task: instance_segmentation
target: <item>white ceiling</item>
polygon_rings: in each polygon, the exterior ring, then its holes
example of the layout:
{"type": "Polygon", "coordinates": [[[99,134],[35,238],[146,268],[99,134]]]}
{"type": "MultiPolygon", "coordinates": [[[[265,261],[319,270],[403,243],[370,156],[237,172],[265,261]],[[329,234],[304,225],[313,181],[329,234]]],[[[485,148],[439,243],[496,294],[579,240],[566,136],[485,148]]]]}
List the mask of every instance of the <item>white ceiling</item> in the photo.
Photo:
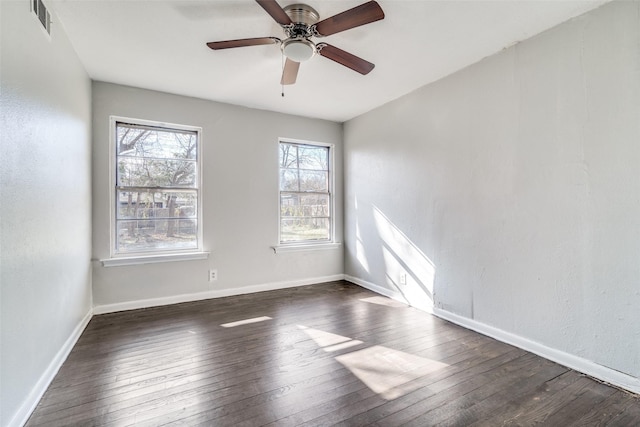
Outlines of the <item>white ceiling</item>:
{"type": "MultiPolygon", "coordinates": [[[[301,65],[296,85],[285,87],[285,98],[281,97],[280,79],[282,60],[278,45],[257,46],[214,51],[205,46],[205,42],[242,38],[273,36],[284,38],[281,28],[254,0],[127,0],[50,0],[48,3],[63,26],[89,75],[93,79],[257,108],[343,122],[463,68],[520,41],[597,7],[610,0],[501,0],[497,1],[423,0],[377,0],[387,16],[382,20],[321,39],[376,64],[376,68],[366,77],[318,55],[301,65]]],[[[365,2],[365,0],[307,0],[323,19],[365,2]]],[[[281,6],[301,1],[278,0],[281,6]]]]}

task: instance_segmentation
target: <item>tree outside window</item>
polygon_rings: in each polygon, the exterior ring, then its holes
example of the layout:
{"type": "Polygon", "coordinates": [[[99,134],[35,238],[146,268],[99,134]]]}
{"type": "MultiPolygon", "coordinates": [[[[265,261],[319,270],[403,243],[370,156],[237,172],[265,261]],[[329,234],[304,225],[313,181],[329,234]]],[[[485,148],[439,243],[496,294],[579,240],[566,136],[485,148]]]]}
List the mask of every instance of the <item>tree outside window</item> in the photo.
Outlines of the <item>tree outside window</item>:
{"type": "Polygon", "coordinates": [[[115,212],[115,254],[121,254],[193,250],[200,249],[198,206],[199,201],[198,146],[199,132],[195,130],[176,129],[132,122],[115,121],[116,153],[115,212]]]}
{"type": "Polygon", "coordinates": [[[304,144],[288,142],[281,142],[279,147],[280,179],[280,243],[324,242],[332,240],[332,201],[330,167],[330,146],[304,144]]]}

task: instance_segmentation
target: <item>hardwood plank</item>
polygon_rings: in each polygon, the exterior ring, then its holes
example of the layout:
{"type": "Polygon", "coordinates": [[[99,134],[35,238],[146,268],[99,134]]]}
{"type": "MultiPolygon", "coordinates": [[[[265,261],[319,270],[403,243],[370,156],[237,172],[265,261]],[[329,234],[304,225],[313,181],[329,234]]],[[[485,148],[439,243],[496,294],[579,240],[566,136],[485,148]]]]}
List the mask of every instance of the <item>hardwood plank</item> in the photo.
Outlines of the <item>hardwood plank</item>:
{"type": "Polygon", "coordinates": [[[616,390],[603,384],[594,381],[590,379],[590,385],[586,387],[580,392],[575,394],[575,398],[562,407],[545,418],[545,422],[554,425],[568,425],[579,419],[585,414],[616,392],[616,390]]]}
{"type": "Polygon", "coordinates": [[[617,415],[608,425],[617,427],[632,426],[636,426],[640,425],[640,404],[636,398],[634,403],[626,407],[624,412],[617,415]]]}
{"type": "MultiPolygon", "coordinates": [[[[381,405],[368,410],[359,414],[355,414],[348,422],[341,425],[369,425],[392,414],[436,395],[435,391],[431,389],[431,385],[448,378],[455,378],[455,374],[473,368],[478,370],[480,364],[487,363],[492,359],[509,353],[514,349],[492,340],[480,346],[471,348],[467,352],[457,354],[445,359],[439,359],[450,366],[437,373],[417,379],[415,383],[409,383],[407,389],[408,393],[395,399],[386,401],[381,405]]],[[[504,359],[499,359],[495,361],[498,366],[503,363],[504,359]]],[[[446,398],[442,394],[440,398],[446,398]]],[[[514,357],[510,353],[509,357],[514,357]]]]}
{"type": "Polygon", "coordinates": [[[493,425],[543,422],[558,425],[640,425],[639,398],[595,382],[556,364],[406,306],[385,303],[385,299],[348,282],[338,282],[94,316],[29,420],[27,426],[92,426],[229,425],[237,426],[340,425],[493,425]],[[263,320],[226,327],[229,323],[258,318],[263,320]]]}
{"type": "MultiPolygon", "coordinates": [[[[78,382],[78,378],[71,376],[70,377],[69,381],[73,380],[72,382],[74,387],[67,387],[64,392],[71,390],[73,392],[73,388],[78,389],[83,389],[83,384],[78,382]]],[[[119,371],[118,376],[118,381],[113,382],[109,385],[113,385],[118,382],[122,383],[126,386],[132,385],[126,378],[122,378],[124,374],[122,371],[119,371]]],[[[147,370],[145,366],[145,372],[149,370],[154,374],[164,374],[166,370],[158,370],[154,367],[148,368],[147,370]]],[[[282,349],[278,348],[277,351],[281,352],[280,356],[286,356],[287,353],[282,349]]],[[[142,368],[141,365],[133,368],[135,372],[139,373],[142,368]]],[[[49,403],[47,395],[43,400],[43,406],[45,406],[49,403]]],[[[416,342],[421,342],[422,338],[412,341],[412,346],[415,346],[416,342]]],[[[147,382],[153,382],[153,379],[149,379],[148,376],[142,379],[147,382]]],[[[393,343],[399,340],[404,340],[404,338],[402,337],[397,340],[392,340],[387,342],[393,343]]],[[[86,393],[86,388],[83,397],[89,399],[90,395],[86,393]]],[[[202,355],[201,354],[202,358],[208,357],[212,354],[208,353],[206,355],[202,355]]],[[[162,359],[162,365],[166,366],[167,362],[162,359]]],[[[171,364],[173,369],[179,369],[175,367],[175,364],[171,364]]],[[[91,377],[91,381],[95,380],[95,375],[91,377]]],[[[59,386],[59,382],[52,386],[54,387],[59,386]]],[[[316,346],[312,344],[312,347],[315,351],[316,346]]],[[[167,355],[163,352],[162,356],[163,358],[167,355]]],[[[246,355],[249,353],[245,350],[244,355],[246,355]]],[[[263,347],[259,350],[264,352],[263,347]]],[[[450,340],[446,342],[456,342],[454,341],[450,340]]],[[[63,392],[58,392],[59,396],[63,392]]],[[[234,360],[237,364],[238,359],[234,360]]],[[[132,378],[131,381],[135,381],[132,378]]],[[[105,391],[102,388],[101,391],[105,391]]],[[[190,359],[193,361],[193,358],[190,359]]]]}
{"type": "MultiPolygon", "coordinates": [[[[399,394],[401,395],[414,390],[427,387],[432,396],[437,393],[432,390],[447,381],[454,383],[451,379],[457,376],[467,375],[467,371],[482,372],[492,366],[499,365],[508,360],[522,356],[524,352],[514,349],[504,347],[504,353],[488,360],[484,357],[477,357],[467,363],[462,363],[458,365],[451,365],[438,371],[418,376],[415,381],[410,381],[402,386],[399,394]]],[[[353,409],[354,405],[345,405],[341,398],[335,398],[324,405],[313,405],[308,408],[302,407],[298,408],[303,410],[277,420],[271,425],[277,425],[281,423],[299,425],[334,412],[343,405],[353,409]]],[[[353,402],[360,402],[375,395],[374,406],[384,403],[385,399],[376,394],[373,390],[368,388],[347,397],[353,402]]],[[[356,408],[367,410],[365,406],[358,404],[356,408]]],[[[444,392],[440,394],[444,399],[444,392]]]]}
{"type": "MultiPolygon", "coordinates": [[[[250,415],[255,417],[261,414],[269,411],[269,405],[274,403],[270,401],[276,399],[280,399],[293,391],[298,392],[298,384],[294,383],[288,384],[283,384],[280,380],[275,383],[281,385],[280,389],[273,391],[273,396],[269,393],[250,399],[243,401],[235,410],[243,412],[242,416],[246,417],[250,415]],[[269,395],[269,399],[265,402],[265,395],[269,395]],[[248,406],[249,410],[246,410],[248,406]]],[[[217,409],[207,412],[203,412],[197,408],[184,408],[184,413],[192,418],[185,418],[191,425],[209,419],[213,419],[219,416],[226,415],[234,412],[234,409],[231,405],[227,405],[224,409],[224,414],[221,414],[217,409]]],[[[318,404],[324,397],[335,398],[335,389],[340,384],[345,384],[335,381],[329,385],[326,395],[322,395],[320,389],[314,383],[313,397],[312,404],[318,404]]],[[[289,404],[292,408],[299,407],[298,401],[288,402],[285,398],[277,402],[280,408],[289,404]]],[[[351,375],[347,369],[337,368],[348,375],[348,378],[355,382],[357,379],[351,375]]],[[[460,359],[457,352],[453,352],[452,358],[460,359]]],[[[172,419],[176,417],[176,414],[164,415],[164,416],[172,419]]],[[[455,346],[454,342],[448,345],[455,346]]]]}
{"type": "Polygon", "coordinates": [[[640,405],[640,401],[628,393],[617,390],[604,401],[597,405],[594,405],[591,410],[586,413],[582,417],[567,425],[578,427],[579,426],[594,426],[615,425],[614,420],[618,417],[625,414],[626,411],[631,412],[633,405],[640,405]]]}
{"type": "MultiPolygon", "coordinates": [[[[532,356],[521,350],[514,349],[502,356],[485,360],[481,363],[429,385],[428,389],[429,393],[424,398],[418,399],[412,396],[407,401],[387,408],[388,415],[377,420],[373,425],[394,425],[409,422],[426,413],[445,404],[459,395],[464,394],[483,386],[487,381],[485,375],[498,367],[515,360],[525,357],[526,362],[532,356]]],[[[487,356],[479,356],[482,360],[487,356]]]]}
{"type": "MultiPolygon", "coordinates": [[[[190,405],[191,406],[198,406],[199,402],[196,400],[197,401],[193,401],[190,405]]],[[[314,397],[314,401],[317,401],[316,397],[315,399],[314,397]]],[[[351,380],[353,380],[353,377],[350,377],[351,380]]],[[[332,395],[334,394],[332,390],[332,395]]],[[[218,412],[220,411],[215,411],[218,412]]],[[[246,411],[245,414],[246,416],[246,411]]],[[[334,354],[336,354],[335,352],[334,354]]],[[[335,384],[334,385],[335,387],[335,384]]]]}
{"type": "Polygon", "coordinates": [[[477,388],[467,393],[459,393],[444,404],[434,409],[427,411],[407,424],[409,426],[423,425],[427,423],[434,425],[451,426],[468,425],[477,420],[490,415],[490,412],[483,412],[484,408],[494,408],[510,398],[521,395],[538,386],[541,382],[546,381],[566,372],[566,368],[535,356],[527,365],[521,366],[510,363],[495,369],[487,375],[481,375],[488,381],[477,388]]]}

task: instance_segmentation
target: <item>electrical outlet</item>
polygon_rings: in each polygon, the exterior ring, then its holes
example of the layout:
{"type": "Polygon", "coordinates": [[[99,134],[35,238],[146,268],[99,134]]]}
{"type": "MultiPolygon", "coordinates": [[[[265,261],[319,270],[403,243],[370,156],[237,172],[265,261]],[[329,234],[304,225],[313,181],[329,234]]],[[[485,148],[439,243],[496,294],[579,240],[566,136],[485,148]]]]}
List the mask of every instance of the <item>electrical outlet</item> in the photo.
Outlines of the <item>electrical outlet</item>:
{"type": "Polygon", "coordinates": [[[401,274],[400,272],[399,281],[400,285],[406,285],[406,273],[402,272],[401,274]]]}
{"type": "Polygon", "coordinates": [[[217,270],[216,269],[213,269],[209,270],[209,282],[212,282],[217,280],[218,278],[217,270]]]}

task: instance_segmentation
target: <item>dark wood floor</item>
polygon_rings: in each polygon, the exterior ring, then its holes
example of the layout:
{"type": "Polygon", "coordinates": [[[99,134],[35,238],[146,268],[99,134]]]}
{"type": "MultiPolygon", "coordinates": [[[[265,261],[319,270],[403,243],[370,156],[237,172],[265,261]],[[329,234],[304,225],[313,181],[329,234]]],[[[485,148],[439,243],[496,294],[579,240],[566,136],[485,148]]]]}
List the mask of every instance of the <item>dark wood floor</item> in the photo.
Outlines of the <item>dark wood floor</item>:
{"type": "Polygon", "coordinates": [[[93,318],[26,425],[126,426],[197,425],[233,426],[408,425],[494,426],[509,425],[589,426],[594,425],[629,426],[640,425],[640,401],[637,397],[599,383],[572,370],[400,304],[345,282],[312,286],[103,315],[93,318]]]}

